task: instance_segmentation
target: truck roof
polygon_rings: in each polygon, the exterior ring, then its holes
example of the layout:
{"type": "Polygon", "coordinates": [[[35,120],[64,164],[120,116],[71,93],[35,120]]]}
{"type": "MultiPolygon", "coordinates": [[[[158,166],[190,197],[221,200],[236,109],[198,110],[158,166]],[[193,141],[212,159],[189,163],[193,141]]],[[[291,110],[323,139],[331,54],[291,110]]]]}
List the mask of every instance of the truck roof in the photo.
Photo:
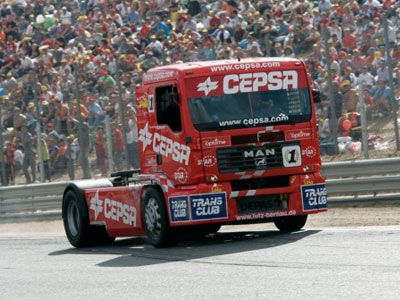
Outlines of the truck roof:
{"type": "Polygon", "coordinates": [[[269,57],[263,58],[251,58],[224,60],[204,61],[190,62],[157,67],[149,70],[144,74],[143,81],[145,83],[156,82],[176,78],[181,76],[188,77],[214,74],[228,73],[235,73],[261,69],[269,69],[273,70],[280,69],[297,68],[303,64],[299,59],[279,57],[269,57]]]}

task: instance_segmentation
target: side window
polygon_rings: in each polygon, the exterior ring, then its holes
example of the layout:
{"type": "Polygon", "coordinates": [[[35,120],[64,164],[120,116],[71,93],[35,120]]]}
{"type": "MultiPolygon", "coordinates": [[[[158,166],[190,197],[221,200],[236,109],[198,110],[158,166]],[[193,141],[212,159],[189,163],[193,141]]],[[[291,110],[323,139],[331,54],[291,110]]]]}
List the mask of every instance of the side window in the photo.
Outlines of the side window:
{"type": "Polygon", "coordinates": [[[177,132],[182,130],[180,110],[180,101],[178,92],[176,86],[169,86],[157,87],[155,91],[156,97],[155,101],[156,103],[156,107],[157,121],[159,125],[168,125],[173,131],[177,132]]]}

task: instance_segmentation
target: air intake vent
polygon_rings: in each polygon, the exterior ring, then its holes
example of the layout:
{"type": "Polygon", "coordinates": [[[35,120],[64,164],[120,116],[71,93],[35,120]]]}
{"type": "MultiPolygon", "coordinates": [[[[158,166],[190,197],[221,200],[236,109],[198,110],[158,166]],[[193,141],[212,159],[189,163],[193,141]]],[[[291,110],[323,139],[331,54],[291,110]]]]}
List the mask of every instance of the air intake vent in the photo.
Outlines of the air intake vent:
{"type": "Polygon", "coordinates": [[[265,132],[257,134],[246,135],[232,136],[231,141],[232,145],[237,145],[254,143],[261,142],[265,143],[266,142],[277,142],[284,141],[284,134],[281,130],[276,132],[265,132]]]}
{"type": "Polygon", "coordinates": [[[271,188],[288,187],[289,185],[289,180],[290,176],[275,176],[273,177],[265,177],[245,179],[239,180],[235,180],[231,181],[232,190],[235,191],[249,190],[260,189],[271,188]]]}

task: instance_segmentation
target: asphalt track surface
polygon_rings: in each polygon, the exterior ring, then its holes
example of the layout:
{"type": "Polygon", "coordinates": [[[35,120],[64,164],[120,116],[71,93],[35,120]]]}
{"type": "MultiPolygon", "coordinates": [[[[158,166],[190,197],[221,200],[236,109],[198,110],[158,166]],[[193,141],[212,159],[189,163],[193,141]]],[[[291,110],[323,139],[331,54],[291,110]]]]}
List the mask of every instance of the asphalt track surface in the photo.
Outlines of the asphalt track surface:
{"type": "Polygon", "coordinates": [[[62,233],[0,235],[0,283],[1,299],[189,299],[226,299],[230,298],[251,299],[377,299],[399,299],[400,287],[400,226],[362,227],[310,227],[297,233],[281,234],[269,225],[260,224],[248,226],[223,227],[222,232],[205,238],[184,240],[176,248],[156,249],[140,238],[119,239],[113,246],[95,248],[79,249],[72,248],[62,233]]]}

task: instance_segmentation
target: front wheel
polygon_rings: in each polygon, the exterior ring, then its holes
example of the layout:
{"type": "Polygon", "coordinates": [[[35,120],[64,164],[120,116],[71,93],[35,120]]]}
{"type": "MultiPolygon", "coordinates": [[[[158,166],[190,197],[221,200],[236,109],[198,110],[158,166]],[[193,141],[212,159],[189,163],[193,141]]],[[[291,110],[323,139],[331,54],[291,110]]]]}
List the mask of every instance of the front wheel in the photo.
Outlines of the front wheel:
{"type": "Polygon", "coordinates": [[[290,216],[280,217],[274,218],[274,223],[275,225],[280,231],[285,232],[290,232],[297,231],[304,227],[305,224],[307,220],[307,215],[302,215],[298,216],[290,216]]]}
{"type": "Polygon", "coordinates": [[[143,199],[142,213],[144,226],[147,236],[150,242],[153,246],[158,248],[172,246],[176,244],[177,238],[169,224],[166,206],[164,198],[155,188],[150,188],[145,191],[143,199]]]}

